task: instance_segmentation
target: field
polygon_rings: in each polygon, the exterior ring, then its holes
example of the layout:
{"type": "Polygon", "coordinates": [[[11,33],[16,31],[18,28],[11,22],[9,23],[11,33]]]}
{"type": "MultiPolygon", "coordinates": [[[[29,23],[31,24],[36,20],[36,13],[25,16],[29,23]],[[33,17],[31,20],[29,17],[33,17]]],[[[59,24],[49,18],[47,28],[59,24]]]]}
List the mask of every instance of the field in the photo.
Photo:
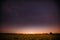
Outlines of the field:
{"type": "Polygon", "coordinates": [[[60,40],[60,34],[12,34],[4,33],[0,33],[0,39],[3,40],[60,40]]]}

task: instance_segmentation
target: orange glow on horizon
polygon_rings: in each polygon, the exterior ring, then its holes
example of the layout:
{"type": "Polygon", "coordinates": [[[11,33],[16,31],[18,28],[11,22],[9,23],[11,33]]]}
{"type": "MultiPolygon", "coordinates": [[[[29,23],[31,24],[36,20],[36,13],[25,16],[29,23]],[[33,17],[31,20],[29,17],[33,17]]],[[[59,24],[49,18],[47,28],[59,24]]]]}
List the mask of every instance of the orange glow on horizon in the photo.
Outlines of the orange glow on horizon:
{"type": "Polygon", "coordinates": [[[16,34],[44,34],[46,32],[23,32],[19,33],[21,32],[16,32],[16,34]]]}
{"type": "Polygon", "coordinates": [[[51,33],[49,32],[56,33],[60,33],[59,29],[60,30],[57,26],[53,26],[49,27],[51,26],[45,26],[47,27],[43,26],[39,27],[40,26],[35,27],[37,26],[32,27],[34,26],[29,27],[31,26],[29,26],[24,28],[22,25],[22,28],[17,28],[13,27],[15,28],[7,27],[8,28],[4,27],[6,28],[1,28],[2,31],[0,32],[5,33],[11,33],[24,34],[36,34],[47,33],[51,33]]]}

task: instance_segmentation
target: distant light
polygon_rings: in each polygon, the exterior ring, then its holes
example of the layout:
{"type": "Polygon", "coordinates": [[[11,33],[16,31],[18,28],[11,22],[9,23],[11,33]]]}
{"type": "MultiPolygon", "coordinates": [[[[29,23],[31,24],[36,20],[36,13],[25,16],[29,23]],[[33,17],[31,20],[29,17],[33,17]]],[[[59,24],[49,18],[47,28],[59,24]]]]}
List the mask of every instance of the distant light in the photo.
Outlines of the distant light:
{"type": "Polygon", "coordinates": [[[21,33],[16,33],[19,34],[43,34],[43,32],[23,32],[21,33]]]}

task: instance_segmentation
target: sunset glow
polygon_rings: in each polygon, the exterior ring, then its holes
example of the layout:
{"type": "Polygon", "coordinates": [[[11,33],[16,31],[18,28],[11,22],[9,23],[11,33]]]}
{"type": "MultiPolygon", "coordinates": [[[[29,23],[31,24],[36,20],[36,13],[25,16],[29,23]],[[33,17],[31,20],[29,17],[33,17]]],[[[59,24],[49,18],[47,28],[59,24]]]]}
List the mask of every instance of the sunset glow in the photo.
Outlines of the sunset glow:
{"type": "Polygon", "coordinates": [[[2,21],[1,21],[2,24],[1,24],[1,27],[0,27],[0,33],[16,33],[19,34],[22,33],[22,34],[39,34],[39,33],[50,33],[51,31],[52,33],[60,33],[60,26],[59,26],[59,22],[60,20],[59,20],[60,18],[59,18],[60,16],[58,14],[60,11],[58,11],[59,10],[58,5],[57,5],[58,3],[54,1],[41,1],[42,0],[38,1],[36,0],[36,1],[32,1],[32,0],[31,1],[29,0],[29,1],[25,1],[23,2],[23,0],[20,1],[13,1],[11,0],[11,1],[3,1],[1,4],[2,5],[2,12],[1,13],[2,14],[2,18],[1,19],[2,21]],[[23,2],[23,3],[22,2],[23,2]]]}
{"type": "Polygon", "coordinates": [[[41,34],[45,32],[20,32],[22,33],[18,32],[15,34],[41,34]]]}
{"type": "Polygon", "coordinates": [[[36,26],[30,26],[32,27],[29,26],[27,27],[22,27],[24,28],[20,27],[15,28],[13,27],[9,27],[1,28],[2,30],[2,32],[7,33],[14,33],[21,34],[19,33],[24,34],[35,34],[48,33],[52,32],[55,33],[60,33],[59,30],[59,28],[55,26],[50,26],[52,27],[48,26],[40,26],[42,27],[36,26]]]}
{"type": "Polygon", "coordinates": [[[24,32],[21,34],[37,34],[34,32],[24,32]]]}

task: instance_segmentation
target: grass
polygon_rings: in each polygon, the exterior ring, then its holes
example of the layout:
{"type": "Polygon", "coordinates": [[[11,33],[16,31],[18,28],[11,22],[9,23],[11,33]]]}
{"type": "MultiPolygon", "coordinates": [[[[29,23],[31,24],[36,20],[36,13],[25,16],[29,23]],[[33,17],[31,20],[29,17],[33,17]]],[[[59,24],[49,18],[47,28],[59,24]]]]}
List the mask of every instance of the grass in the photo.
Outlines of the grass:
{"type": "Polygon", "coordinates": [[[60,40],[60,34],[15,34],[9,33],[11,34],[7,33],[0,33],[0,39],[3,40],[60,40]]]}

